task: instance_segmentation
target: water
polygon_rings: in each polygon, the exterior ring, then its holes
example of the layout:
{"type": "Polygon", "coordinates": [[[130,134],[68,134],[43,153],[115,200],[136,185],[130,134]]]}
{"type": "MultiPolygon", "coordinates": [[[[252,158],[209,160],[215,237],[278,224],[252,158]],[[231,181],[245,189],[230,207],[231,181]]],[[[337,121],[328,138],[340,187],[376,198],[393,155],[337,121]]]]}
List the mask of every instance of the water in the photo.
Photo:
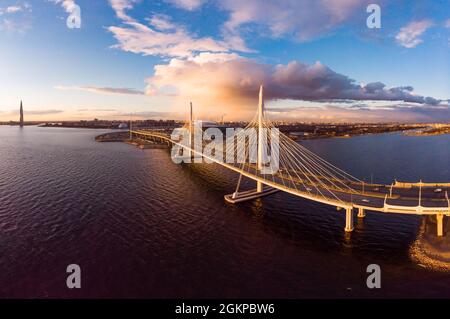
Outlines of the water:
{"type": "MultiPolygon", "coordinates": [[[[270,297],[274,298],[335,297],[450,297],[450,272],[426,267],[412,256],[411,249],[432,222],[417,216],[386,215],[368,212],[367,217],[357,222],[352,235],[344,234],[344,214],[330,207],[281,193],[263,199],[234,206],[225,203],[222,196],[233,191],[238,176],[215,165],[174,165],[167,150],[142,150],[120,143],[96,143],[93,138],[104,131],[27,127],[0,127],[0,297],[96,297],[180,298],[197,297],[270,297]],[[382,289],[370,290],[366,287],[366,266],[372,263],[380,264],[382,271],[382,289]],[[66,289],[66,266],[73,263],[80,264],[82,271],[82,289],[66,289]]],[[[390,183],[395,176],[400,180],[427,180],[450,181],[450,136],[418,137],[386,134],[345,139],[331,139],[302,142],[305,146],[358,177],[390,183]]]]}

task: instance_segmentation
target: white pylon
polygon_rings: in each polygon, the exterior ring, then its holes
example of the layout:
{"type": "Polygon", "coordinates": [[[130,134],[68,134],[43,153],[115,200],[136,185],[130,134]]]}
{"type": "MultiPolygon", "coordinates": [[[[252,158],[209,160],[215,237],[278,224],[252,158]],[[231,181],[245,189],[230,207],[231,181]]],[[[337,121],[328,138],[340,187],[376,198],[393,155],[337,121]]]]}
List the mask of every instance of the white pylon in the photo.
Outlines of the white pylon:
{"type": "MultiPolygon", "coordinates": [[[[193,119],[193,106],[191,101],[190,104],[190,112],[189,129],[189,147],[192,148],[193,148],[192,141],[194,140],[192,139],[194,132],[193,131],[194,126],[193,119]]],[[[189,152],[190,154],[190,151],[189,152]]]]}
{"type": "MultiPolygon", "coordinates": [[[[262,170],[263,168],[263,118],[264,108],[263,89],[263,85],[260,85],[259,95],[258,114],[258,157],[257,166],[258,170],[262,170]]],[[[258,192],[262,192],[263,188],[263,184],[259,181],[257,181],[257,190],[258,192]]]]}

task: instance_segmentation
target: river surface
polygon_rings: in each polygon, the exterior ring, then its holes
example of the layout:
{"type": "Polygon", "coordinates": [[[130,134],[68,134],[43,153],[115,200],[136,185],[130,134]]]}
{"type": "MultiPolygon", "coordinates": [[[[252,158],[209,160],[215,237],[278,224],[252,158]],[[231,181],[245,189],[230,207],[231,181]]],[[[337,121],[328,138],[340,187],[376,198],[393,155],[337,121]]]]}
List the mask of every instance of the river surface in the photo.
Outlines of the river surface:
{"type": "MultiPolygon", "coordinates": [[[[201,298],[222,297],[229,298],[252,297],[288,298],[373,297],[450,297],[450,272],[433,267],[414,256],[413,248],[424,235],[435,237],[434,221],[417,216],[405,216],[367,212],[366,218],[355,221],[355,231],[349,235],[344,233],[345,216],[342,211],[280,192],[266,198],[233,206],[224,202],[223,195],[234,191],[238,175],[213,164],[174,165],[167,150],[143,150],[121,143],[96,143],[93,137],[106,131],[96,130],[0,126],[0,297],[46,298],[50,297],[123,298],[201,298]],[[368,289],[366,285],[366,266],[376,263],[381,267],[382,289],[368,289]],[[67,289],[66,284],[66,266],[77,263],[81,268],[82,289],[67,289]]],[[[402,181],[450,181],[450,136],[405,136],[397,133],[338,139],[323,139],[300,142],[324,158],[357,177],[370,181],[390,183],[396,178],[402,181]]],[[[450,231],[446,224],[447,238],[432,239],[434,254],[450,255],[450,231]]],[[[252,187],[247,180],[245,187],[252,187]]]]}

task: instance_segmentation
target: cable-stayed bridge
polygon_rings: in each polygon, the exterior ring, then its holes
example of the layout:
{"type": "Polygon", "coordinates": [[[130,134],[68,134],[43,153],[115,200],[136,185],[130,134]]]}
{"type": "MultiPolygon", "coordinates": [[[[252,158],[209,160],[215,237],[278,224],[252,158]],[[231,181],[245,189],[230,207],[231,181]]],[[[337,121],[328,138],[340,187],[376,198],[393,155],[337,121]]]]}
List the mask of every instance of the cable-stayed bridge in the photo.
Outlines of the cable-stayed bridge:
{"type": "Polygon", "coordinates": [[[224,197],[229,203],[237,203],[269,195],[277,191],[281,191],[310,200],[334,206],[339,210],[344,210],[346,215],[345,231],[350,232],[354,229],[354,210],[357,210],[357,218],[364,218],[366,210],[384,213],[427,215],[436,215],[437,236],[443,236],[444,215],[450,216],[450,201],[449,197],[450,183],[404,183],[395,181],[392,185],[367,183],[349,174],[323,159],[280,132],[266,116],[264,109],[263,89],[261,85],[259,95],[258,110],[253,120],[243,129],[235,131],[232,136],[210,138],[207,144],[204,139],[196,140],[198,130],[203,136],[203,131],[193,120],[191,104],[190,118],[182,129],[187,132],[181,140],[173,137],[174,135],[159,131],[141,130],[130,130],[130,134],[142,139],[160,141],[172,146],[172,153],[179,159],[216,163],[239,174],[236,192],[224,197]],[[256,181],[256,189],[248,191],[239,191],[242,177],[256,181]]]}

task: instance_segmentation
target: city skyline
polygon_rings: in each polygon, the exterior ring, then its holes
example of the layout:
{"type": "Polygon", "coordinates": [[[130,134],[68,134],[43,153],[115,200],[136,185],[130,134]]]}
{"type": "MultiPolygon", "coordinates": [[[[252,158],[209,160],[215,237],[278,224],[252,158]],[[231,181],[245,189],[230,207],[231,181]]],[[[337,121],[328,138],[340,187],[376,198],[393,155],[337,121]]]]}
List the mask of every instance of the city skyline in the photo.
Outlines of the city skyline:
{"type": "Polygon", "coordinates": [[[245,5],[234,1],[171,0],[159,1],[109,0],[92,2],[79,0],[6,1],[0,7],[0,39],[2,55],[0,66],[8,71],[0,74],[0,121],[18,120],[18,102],[23,99],[26,106],[27,120],[127,119],[133,112],[135,118],[184,119],[190,100],[194,103],[197,115],[206,119],[249,120],[256,102],[253,97],[260,84],[265,84],[268,99],[267,110],[272,119],[325,122],[446,122],[450,121],[449,98],[450,4],[444,0],[428,6],[423,0],[414,3],[379,1],[381,9],[381,28],[369,29],[366,24],[368,1],[298,2],[247,1],[245,5]],[[66,21],[76,4],[81,8],[81,28],[68,28],[66,21]],[[273,16],[266,12],[277,12],[273,16]]]}

